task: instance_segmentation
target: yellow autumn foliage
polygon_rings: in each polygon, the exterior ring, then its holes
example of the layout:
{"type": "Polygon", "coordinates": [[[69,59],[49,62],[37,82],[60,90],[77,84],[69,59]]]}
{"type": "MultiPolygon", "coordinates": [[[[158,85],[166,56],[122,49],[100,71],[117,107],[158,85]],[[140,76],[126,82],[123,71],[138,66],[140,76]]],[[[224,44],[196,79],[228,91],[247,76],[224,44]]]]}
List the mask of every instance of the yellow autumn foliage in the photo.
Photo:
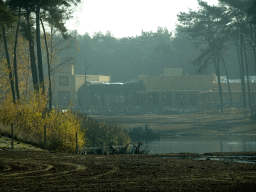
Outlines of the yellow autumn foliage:
{"type": "Polygon", "coordinates": [[[70,111],[63,113],[60,111],[53,110],[49,112],[46,109],[47,101],[46,96],[40,92],[36,94],[32,94],[28,101],[22,100],[20,105],[13,104],[11,95],[7,95],[7,99],[0,103],[0,122],[6,125],[13,123],[15,128],[15,133],[22,132],[26,131],[28,134],[32,134],[36,139],[39,146],[43,146],[44,142],[44,126],[46,126],[47,145],[47,149],[59,151],[74,152],[76,149],[76,131],[78,135],[78,146],[81,146],[85,144],[85,133],[86,129],[81,130],[81,126],[77,119],[75,115],[70,111]]]}

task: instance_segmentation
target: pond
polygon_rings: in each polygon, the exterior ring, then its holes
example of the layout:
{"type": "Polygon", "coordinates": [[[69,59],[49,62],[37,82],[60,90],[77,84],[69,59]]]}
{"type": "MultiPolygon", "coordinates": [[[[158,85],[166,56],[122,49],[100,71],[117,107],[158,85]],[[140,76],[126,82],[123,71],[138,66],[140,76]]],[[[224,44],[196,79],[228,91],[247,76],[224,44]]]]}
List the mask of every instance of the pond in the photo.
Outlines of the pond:
{"type": "Polygon", "coordinates": [[[143,142],[144,144],[142,147],[143,150],[146,146],[150,152],[148,154],[176,153],[186,152],[193,153],[197,153],[201,154],[211,152],[241,152],[256,151],[256,134],[251,135],[188,135],[184,136],[180,135],[172,136],[161,136],[159,140],[155,140],[150,142],[143,142]]]}

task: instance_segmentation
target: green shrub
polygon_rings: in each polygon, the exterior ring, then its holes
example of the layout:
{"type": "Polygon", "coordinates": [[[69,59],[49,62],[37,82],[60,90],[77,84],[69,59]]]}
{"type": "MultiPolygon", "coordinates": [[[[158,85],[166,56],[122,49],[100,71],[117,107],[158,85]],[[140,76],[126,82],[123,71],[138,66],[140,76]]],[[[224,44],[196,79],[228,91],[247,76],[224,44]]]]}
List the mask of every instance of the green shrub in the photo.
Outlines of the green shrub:
{"type": "Polygon", "coordinates": [[[147,124],[145,124],[145,128],[141,127],[136,127],[134,128],[130,131],[128,133],[132,140],[133,141],[137,142],[140,141],[150,141],[155,140],[160,138],[160,137],[159,133],[155,133],[151,128],[149,128],[147,124]]]}
{"type": "Polygon", "coordinates": [[[97,147],[102,145],[103,142],[106,146],[113,145],[126,145],[130,143],[130,139],[129,135],[125,132],[123,127],[121,126],[123,125],[115,124],[106,124],[108,123],[98,121],[86,115],[83,115],[79,113],[75,113],[78,118],[81,125],[82,130],[86,129],[86,136],[87,146],[92,147],[97,147]]]}
{"type": "Polygon", "coordinates": [[[109,147],[112,154],[127,154],[132,153],[128,151],[129,145],[129,144],[126,145],[120,148],[119,149],[111,145],[109,147]]]}

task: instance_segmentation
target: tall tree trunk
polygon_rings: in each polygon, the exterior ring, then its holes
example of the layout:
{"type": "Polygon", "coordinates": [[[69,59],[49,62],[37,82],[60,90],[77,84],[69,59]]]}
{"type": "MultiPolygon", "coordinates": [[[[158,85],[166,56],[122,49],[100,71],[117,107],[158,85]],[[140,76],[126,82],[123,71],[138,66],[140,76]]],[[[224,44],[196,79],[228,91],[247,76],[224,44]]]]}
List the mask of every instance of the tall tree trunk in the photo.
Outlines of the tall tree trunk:
{"type": "Polygon", "coordinates": [[[44,34],[44,38],[46,47],[47,56],[48,72],[49,88],[49,111],[53,110],[52,109],[52,88],[51,83],[52,85],[51,80],[51,72],[50,59],[47,41],[46,34],[42,19],[41,18],[41,23],[44,34]]]}
{"type": "Polygon", "coordinates": [[[27,12],[26,16],[27,22],[28,28],[27,26],[28,31],[29,35],[28,33],[29,47],[30,53],[31,69],[32,76],[34,91],[37,92],[38,92],[39,88],[38,83],[38,76],[37,71],[36,60],[34,50],[34,43],[32,34],[31,30],[30,21],[30,15],[31,11],[27,8],[27,12]]]}
{"type": "Polygon", "coordinates": [[[244,113],[244,117],[248,118],[247,117],[247,113],[246,98],[245,83],[244,76],[244,72],[243,57],[243,34],[240,34],[240,54],[239,52],[240,58],[240,75],[241,81],[242,93],[243,103],[244,113]]]}
{"type": "MultiPolygon", "coordinates": [[[[251,39],[250,44],[252,48],[254,53],[254,57],[255,67],[254,66],[255,70],[255,74],[256,72],[256,31],[253,31],[253,25],[251,23],[250,27],[251,31],[250,30],[250,35],[251,39]]],[[[256,26],[254,26],[254,27],[256,30],[256,26]]]]}
{"type": "Polygon", "coordinates": [[[13,78],[12,71],[10,63],[10,59],[8,49],[7,41],[5,33],[5,28],[3,24],[2,25],[2,30],[4,42],[5,51],[6,55],[7,62],[7,66],[9,74],[9,78],[11,86],[11,90],[13,98],[13,103],[17,102],[16,101],[15,98],[15,94],[14,83],[13,78]]]}
{"type": "Polygon", "coordinates": [[[221,84],[220,79],[219,63],[219,57],[217,52],[217,58],[214,58],[214,61],[216,73],[218,82],[219,93],[220,101],[221,113],[223,113],[223,97],[221,84]]]}
{"type": "Polygon", "coordinates": [[[43,95],[45,91],[44,80],[43,70],[42,63],[42,57],[41,48],[40,25],[40,3],[41,5],[40,1],[37,2],[36,11],[36,33],[37,49],[38,66],[39,78],[39,85],[41,89],[42,87],[43,95]]]}
{"type": "Polygon", "coordinates": [[[256,47],[253,47],[254,56],[255,68],[254,66],[255,70],[255,75],[256,73],[256,47]]]}
{"type": "MultiPolygon", "coordinates": [[[[249,107],[251,110],[251,100],[250,85],[249,72],[248,65],[247,56],[245,48],[245,45],[243,41],[244,54],[245,58],[246,71],[247,81],[247,85],[248,99],[249,107]]],[[[251,116],[253,115],[252,113],[252,109],[251,112],[251,116]]]]}
{"type": "MultiPolygon", "coordinates": [[[[29,68],[29,62],[28,64],[28,68],[26,82],[26,92],[25,93],[26,97],[26,101],[27,101],[28,95],[28,91],[29,77],[30,75],[29,70],[30,66],[29,68]]],[[[27,57],[29,60],[29,51],[28,53],[28,57],[27,57]]]]}
{"type": "Polygon", "coordinates": [[[226,66],[226,64],[222,56],[221,57],[223,64],[225,72],[227,79],[228,89],[229,91],[230,101],[231,107],[233,105],[232,96],[230,85],[229,80],[228,72],[226,66]]]}
{"type": "Polygon", "coordinates": [[[221,105],[221,113],[223,113],[223,96],[221,84],[220,79],[220,74],[219,59],[219,55],[217,52],[217,65],[218,73],[219,81],[218,82],[219,90],[221,105]]]}
{"type": "Polygon", "coordinates": [[[50,66],[52,64],[53,60],[53,26],[51,26],[51,37],[50,35],[51,39],[50,37],[51,42],[50,47],[51,51],[50,49],[51,52],[50,57],[50,66]]]}
{"type": "Polygon", "coordinates": [[[17,24],[16,35],[15,39],[14,54],[14,67],[15,83],[15,89],[17,96],[17,102],[20,103],[19,87],[18,83],[18,79],[17,64],[17,49],[18,35],[19,29],[20,19],[20,15],[21,9],[19,6],[19,17],[18,15],[19,19],[17,24]]]}

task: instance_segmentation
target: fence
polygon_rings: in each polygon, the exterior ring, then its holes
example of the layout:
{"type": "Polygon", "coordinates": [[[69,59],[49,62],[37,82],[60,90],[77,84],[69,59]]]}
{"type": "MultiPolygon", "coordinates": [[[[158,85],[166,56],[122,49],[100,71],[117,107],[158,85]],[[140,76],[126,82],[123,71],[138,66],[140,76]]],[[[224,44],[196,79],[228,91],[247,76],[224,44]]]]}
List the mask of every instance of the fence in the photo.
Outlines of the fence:
{"type": "MultiPolygon", "coordinates": [[[[15,132],[13,123],[11,123],[11,149],[14,149],[14,134],[15,132]]],[[[43,142],[44,140],[43,144],[44,142],[43,146],[44,144],[44,149],[47,150],[47,130],[45,125],[44,127],[44,135],[43,142]]],[[[78,133],[76,132],[75,138],[76,137],[75,141],[76,145],[76,154],[80,153],[79,152],[78,139],[78,133]]]]}
{"type": "MultiPolygon", "coordinates": [[[[98,147],[81,147],[79,151],[78,140],[78,134],[76,131],[75,136],[75,153],[77,154],[81,153],[85,153],[86,150],[88,153],[89,154],[105,154],[110,152],[111,151],[109,146],[104,145],[104,143],[100,144],[102,145],[98,147]]],[[[17,132],[15,133],[15,127],[13,123],[11,123],[11,126],[5,126],[5,131],[7,132],[8,129],[8,134],[10,134],[11,138],[11,149],[13,149],[15,148],[14,143],[15,134],[16,136],[17,138],[17,132]]],[[[44,132],[42,141],[43,143],[43,147],[46,151],[47,149],[47,128],[48,127],[44,126],[44,132]]],[[[125,146],[112,146],[116,148],[116,149],[121,148],[125,146]]]]}

